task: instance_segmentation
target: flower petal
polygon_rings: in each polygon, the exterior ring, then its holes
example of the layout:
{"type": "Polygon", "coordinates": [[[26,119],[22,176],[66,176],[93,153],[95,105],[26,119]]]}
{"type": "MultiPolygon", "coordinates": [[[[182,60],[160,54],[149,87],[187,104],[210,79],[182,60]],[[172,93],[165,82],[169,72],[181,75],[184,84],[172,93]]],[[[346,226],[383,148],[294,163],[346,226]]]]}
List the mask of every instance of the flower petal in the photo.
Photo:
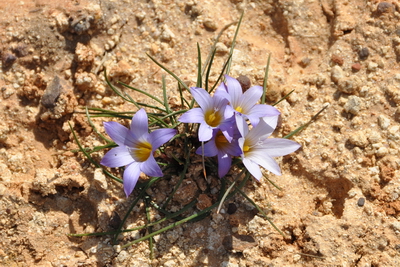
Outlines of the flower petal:
{"type": "Polygon", "coordinates": [[[262,150],[270,156],[273,157],[277,157],[286,155],[291,153],[295,151],[301,147],[301,145],[294,141],[281,138],[272,138],[264,140],[262,147],[263,146],[262,150]]]}
{"type": "Polygon", "coordinates": [[[258,180],[260,180],[262,176],[262,174],[259,165],[253,162],[249,159],[245,158],[243,158],[243,163],[248,171],[258,180]]]}
{"type": "Polygon", "coordinates": [[[133,117],[131,122],[130,131],[134,134],[135,138],[139,139],[140,138],[143,136],[148,134],[148,119],[147,114],[144,109],[140,109],[140,110],[136,112],[136,113],[133,117]]]}
{"type": "Polygon", "coordinates": [[[275,129],[276,129],[277,124],[278,122],[279,116],[273,116],[271,117],[263,117],[262,119],[270,126],[275,129]]]}
{"type": "Polygon", "coordinates": [[[152,150],[153,152],[157,149],[162,145],[170,140],[177,132],[177,130],[168,128],[164,128],[166,129],[157,129],[150,133],[150,140],[149,140],[152,146],[152,150]]]}
{"type": "Polygon", "coordinates": [[[228,155],[224,153],[220,153],[219,151],[218,156],[218,174],[219,178],[221,178],[225,176],[229,171],[231,166],[232,160],[231,156],[228,155]]]}
{"type": "Polygon", "coordinates": [[[263,88],[260,86],[254,86],[250,88],[242,95],[240,104],[243,110],[243,112],[241,113],[247,114],[250,110],[260,99],[263,93],[263,88]]]}
{"type": "Polygon", "coordinates": [[[247,123],[245,119],[244,119],[242,114],[237,113],[235,114],[235,118],[237,126],[237,127],[241,136],[243,137],[247,136],[247,135],[249,131],[247,123]]]}
{"type": "Polygon", "coordinates": [[[154,177],[159,177],[163,176],[163,174],[155,159],[153,155],[151,154],[147,160],[141,163],[140,168],[142,172],[149,176],[154,177]]]}
{"type": "Polygon", "coordinates": [[[102,159],[100,163],[101,164],[105,166],[114,168],[117,167],[125,166],[130,164],[135,161],[134,160],[127,149],[123,146],[119,146],[114,148],[107,152],[105,156],[102,159]]]}
{"type": "Polygon", "coordinates": [[[212,98],[208,92],[205,89],[196,87],[192,87],[191,86],[190,91],[196,101],[203,110],[204,112],[209,109],[212,105],[212,98]]]}
{"type": "Polygon", "coordinates": [[[196,150],[196,154],[201,155],[203,154],[204,151],[204,156],[208,157],[212,157],[217,155],[218,154],[218,150],[215,144],[215,140],[213,139],[203,145],[203,147],[201,146],[196,150]]]}
{"type": "Polygon", "coordinates": [[[253,151],[247,154],[249,155],[246,157],[255,163],[260,165],[271,172],[277,175],[281,175],[281,171],[279,166],[277,162],[271,157],[267,154],[266,153],[262,153],[262,151],[253,151]]]}
{"type": "Polygon", "coordinates": [[[258,124],[260,118],[263,117],[277,116],[281,114],[280,113],[275,107],[269,105],[259,104],[254,106],[250,109],[250,110],[248,114],[246,114],[252,125],[255,126],[258,124]]]}
{"type": "Polygon", "coordinates": [[[199,141],[204,142],[208,141],[212,138],[213,128],[204,122],[205,123],[201,123],[199,128],[198,133],[199,141]]]}
{"type": "Polygon", "coordinates": [[[261,138],[261,140],[265,139],[272,134],[275,129],[268,125],[264,120],[260,120],[260,121],[256,127],[253,127],[251,131],[245,136],[246,140],[249,139],[250,143],[249,144],[253,145],[260,141],[261,138]]]}
{"type": "Polygon", "coordinates": [[[235,79],[227,75],[224,75],[226,79],[227,83],[227,90],[231,98],[230,101],[230,103],[235,109],[238,105],[239,107],[241,97],[243,93],[242,87],[241,86],[239,82],[235,79]]]}
{"type": "Polygon", "coordinates": [[[186,112],[178,119],[180,122],[187,123],[203,123],[204,121],[204,113],[201,108],[193,108],[186,112]]]}
{"type": "Polygon", "coordinates": [[[129,165],[128,165],[124,171],[123,178],[123,184],[125,193],[127,197],[131,194],[136,185],[141,171],[140,172],[140,167],[139,167],[141,163],[135,162],[129,165]]]}
{"type": "Polygon", "coordinates": [[[123,146],[125,142],[126,137],[128,136],[129,130],[129,129],[119,123],[111,121],[112,122],[104,122],[104,126],[105,130],[114,142],[120,146],[123,146]]]}

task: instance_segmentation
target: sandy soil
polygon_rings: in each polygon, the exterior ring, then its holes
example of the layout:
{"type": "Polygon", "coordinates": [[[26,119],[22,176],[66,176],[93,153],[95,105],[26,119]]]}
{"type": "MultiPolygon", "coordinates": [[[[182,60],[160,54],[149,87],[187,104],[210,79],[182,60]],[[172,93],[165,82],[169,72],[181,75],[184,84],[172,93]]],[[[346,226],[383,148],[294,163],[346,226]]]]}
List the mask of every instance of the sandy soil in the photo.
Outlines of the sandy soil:
{"type": "MultiPolygon", "coordinates": [[[[400,266],[400,125],[400,6],[396,1],[346,0],[309,0],[301,1],[267,0],[180,1],[104,0],[94,1],[6,0],[0,2],[1,69],[0,74],[0,261],[3,266],[338,266],[400,266]],[[306,122],[324,106],[329,105],[318,119],[293,139],[303,145],[301,150],[280,160],[283,176],[266,175],[284,190],[279,191],[264,180],[260,183],[253,180],[244,190],[261,207],[268,212],[272,220],[287,236],[282,236],[240,196],[230,200],[221,214],[213,213],[204,220],[179,226],[155,238],[155,258],[151,261],[147,241],[124,249],[111,243],[111,236],[78,238],[67,237],[68,233],[87,233],[113,230],[117,216],[123,217],[133,198],[126,199],[120,184],[106,177],[79,153],[71,153],[77,147],[68,125],[72,124],[84,146],[89,147],[102,144],[81,112],[84,106],[127,111],[135,108],[126,104],[107,87],[102,72],[106,67],[113,82],[120,80],[158,96],[162,95],[161,80],[165,73],[147,57],[148,53],[167,66],[190,86],[195,86],[197,62],[196,55],[198,42],[205,58],[218,32],[226,25],[237,20],[245,12],[234,55],[231,76],[247,75],[253,84],[261,85],[267,60],[271,53],[268,100],[272,103],[295,88],[295,93],[277,106],[282,113],[282,125],[275,135],[282,136],[306,122]],[[228,204],[237,206],[236,212],[228,212],[228,204]]],[[[235,29],[232,25],[221,35],[211,81],[215,81],[230,48],[235,29]]],[[[204,180],[195,168],[181,192],[182,196],[190,196],[203,187],[204,180]]],[[[143,205],[138,205],[126,227],[144,225],[143,205]]],[[[154,187],[149,193],[155,199],[173,185],[174,179],[166,178],[165,182],[154,187]]],[[[172,102],[178,95],[176,82],[168,75],[167,84],[172,102]]],[[[121,245],[144,235],[142,231],[121,236],[121,245]]],[[[102,124],[107,118],[96,118],[93,123],[103,131],[102,124]]],[[[131,94],[137,101],[147,101],[141,94],[131,94]]],[[[211,176],[212,184],[219,183],[218,178],[211,176]]],[[[103,156],[102,152],[95,155],[97,161],[103,156]]],[[[192,200],[182,197],[179,201],[183,202],[192,200]]]]}

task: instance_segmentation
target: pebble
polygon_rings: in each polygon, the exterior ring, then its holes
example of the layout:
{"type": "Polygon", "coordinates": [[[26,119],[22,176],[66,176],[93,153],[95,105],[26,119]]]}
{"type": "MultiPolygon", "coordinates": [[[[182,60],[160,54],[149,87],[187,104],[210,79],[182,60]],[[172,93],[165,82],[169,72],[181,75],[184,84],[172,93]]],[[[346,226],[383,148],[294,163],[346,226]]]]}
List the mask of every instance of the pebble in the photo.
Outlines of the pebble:
{"type": "Polygon", "coordinates": [[[397,107],[396,111],[395,112],[394,117],[395,121],[400,122],[400,107],[397,107]]]}
{"type": "Polygon", "coordinates": [[[369,62],[368,65],[367,70],[373,72],[371,71],[376,71],[376,70],[378,66],[378,64],[374,62],[369,62]]]}
{"type": "Polygon", "coordinates": [[[359,71],[362,67],[360,63],[355,63],[351,66],[353,71],[359,71]]]}
{"type": "Polygon", "coordinates": [[[359,198],[357,204],[360,208],[361,207],[364,206],[365,202],[365,198],[359,198]]]}
{"type": "Polygon", "coordinates": [[[376,151],[375,155],[378,157],[382,157],[388,154],[389,151],[388,148],[387,148],[383,146],[381,147],[376,151]]]}
{"type": "Polygon", "coordinates": [[[345,111],[350,113],[354,115],[356,115],[361,111],[362,107],[362,103],[361,99],[357,96],[350,96],[348,99],[347,103],[344,106],[345,111]]]}
{"type": "Polygon", "coordinates": [[[360,89],[362,85],[362,81],[361,80],[358,76],[354,75],[344,79],[341,79],[338,84],[338,90],[344,93],[349,94],[355,94],[360,89]]]}
{"type": "Polygon", "coordinates": [[[216,22],[212,19],[207,19],[204,21],[204,25],[207,30],[212,31],[216,31],[218,28],[218,26],[216,22]]]}
{"type": "Polygon", "coordinates": [[[342,68],[340,66],[336,65],[337,66],[332,67],[331,72],[331,78],[333,82],[338,83],[340,79],[341,80],[344,76],[344,74],[342,68]]]}
{"type": "Polygon", "coordinates": [[[390,119],[388,118],[384,115],[379,115],[378,118],[378,124],[382,130],[386,130],[390,125],[390,119]]]}
{"type": "Polygon", "coordinates": [[[332,62],[333,62],[341,66],[344,64],[344,59],[341,57],[335,54],[334,53],[331,57],[332,62]]]}
{"type": "Polygon", "coordinates": [[[45,91],[41,99],[41,102],[45,108],[52,108],[56,106],[56,104],[57,100],[61,93],[63,89],[60,78],[56,75],[48,86],[47,86],[45,91]]]}
{"type": "Polygon", "coordinates": [[[359,147],[366,147],[369,143],[369,142],[364,131],[356,131],[351,134],[348,140],[352,144],[359,147]]]}
{"type": "Polygon", "coordinates": [[[363,60],[367,59],[369,55],[369,49],[366,47],[365,47],[361,49],[358,53],[360,59],[363,60]]]}

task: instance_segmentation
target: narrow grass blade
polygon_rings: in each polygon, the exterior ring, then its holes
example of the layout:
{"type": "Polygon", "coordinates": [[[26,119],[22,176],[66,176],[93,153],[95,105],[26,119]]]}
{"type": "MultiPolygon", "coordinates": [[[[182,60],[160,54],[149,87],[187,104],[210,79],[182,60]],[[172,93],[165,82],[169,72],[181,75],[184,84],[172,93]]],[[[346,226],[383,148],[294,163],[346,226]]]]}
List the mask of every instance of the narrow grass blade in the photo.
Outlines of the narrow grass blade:
{"type": "Polygon", "coordinates": [[[271,106],[274,106],[278,104],[284,100],[292,94],[295,90],[293,88],[293,90],[288,93],[288,94],[283,97],[278,101],[271,106]]]}
{"type": "Polygon", "coordinates": [[[163,69],[178,81],[183,87],[189,91],[189,89],[187,85],[177,77],[174,73],[169,70],[164,66],[148,54],[146,55],[155,63],[160,67],[163,69]]]}
{"type": "Polygon", "coordinates": [[[294,135],[298,133],[304,129],[314,121],[329,105],[327,105],[324,107],[317,113],[306,123],[302,125],[287,135],[283,137],[287,139],[292,137],[294,135]]]}
{"type": "MultiPolygon", "coordinates": [[[[244,15],[244,11],[243,11],[239,20],[238,23],[235,34],[233,38],[231,47],[230,52],[230,54],[232,57],[235,46],[236,42],[236,39],[238,35],[242,20],[242,19],[244,15]]],[[[226,74],[229,74],[232,61],[232,58],[231,56],[228,62],[228,65],[226,69],[226,74]]]]}
{"type": "Polygon", "coordinates": [[[198,43],[197,44],[198,60],[198,73],[196,87],[197,87],[201,88],[202,86],[202,69],[201,52],[200,47],[198,43]]]}
{"type": "Polygon", "coordinates": [[[263,86],[263,93],[261,101],[261,104],[265,104],[265,100],[266,96],[267,88],[268,77],[270,64],[271,54],[269,54],[266,68],[264,77],[263,86]]]}

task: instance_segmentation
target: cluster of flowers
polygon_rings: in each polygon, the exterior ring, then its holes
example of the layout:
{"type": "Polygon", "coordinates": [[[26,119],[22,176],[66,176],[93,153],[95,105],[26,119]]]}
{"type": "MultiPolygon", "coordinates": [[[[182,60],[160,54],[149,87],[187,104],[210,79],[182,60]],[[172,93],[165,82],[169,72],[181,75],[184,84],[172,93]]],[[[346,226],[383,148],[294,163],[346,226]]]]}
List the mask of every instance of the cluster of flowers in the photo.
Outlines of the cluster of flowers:
{"type": "MultiPolygon", "coordinates": [[[[232,157],[240,156],[246,169],[258,180],[262,178],[261,166],[277,175],[281,175],[280,167],[273,158],[286,155],[295,151],[301,146],[297,143],[290,140],[278,138],[268,138],[275,130],[280,112],[272,106],[257,103],[263,94],[263,88],[259,86],[254,86],[243,92],[241,85],[237,80],[225,74],[226,83],[221,83],[212,97],[204,88],[193,87],[189,90],[200,107],[188,111],[179,118],[180,123],[200,123],[198,134],[199,141],[206,143],[197,149],[196,153],[209,157],[218,156],[218,174],[220,178],[224,177],[229,171],[232,161],[232,157]],[[249,127],[248,120],[252,126],[249,127]]],[[[123,175],[124,190],[128,197],[133,190],[141,172],[149,176],[159,177],[163,175],[153,156],[154,151],[177,134],[175,129],[158,129],[150,133],[148,131],[148,120],[146,112],[142,108],[133,116],[130,130],[116,122],[104,122],[106,133],[114,140],[118,147],[111,149],[104,157],[100,163],[105,166],[112,167],[127,166],[123,175]]]]}

